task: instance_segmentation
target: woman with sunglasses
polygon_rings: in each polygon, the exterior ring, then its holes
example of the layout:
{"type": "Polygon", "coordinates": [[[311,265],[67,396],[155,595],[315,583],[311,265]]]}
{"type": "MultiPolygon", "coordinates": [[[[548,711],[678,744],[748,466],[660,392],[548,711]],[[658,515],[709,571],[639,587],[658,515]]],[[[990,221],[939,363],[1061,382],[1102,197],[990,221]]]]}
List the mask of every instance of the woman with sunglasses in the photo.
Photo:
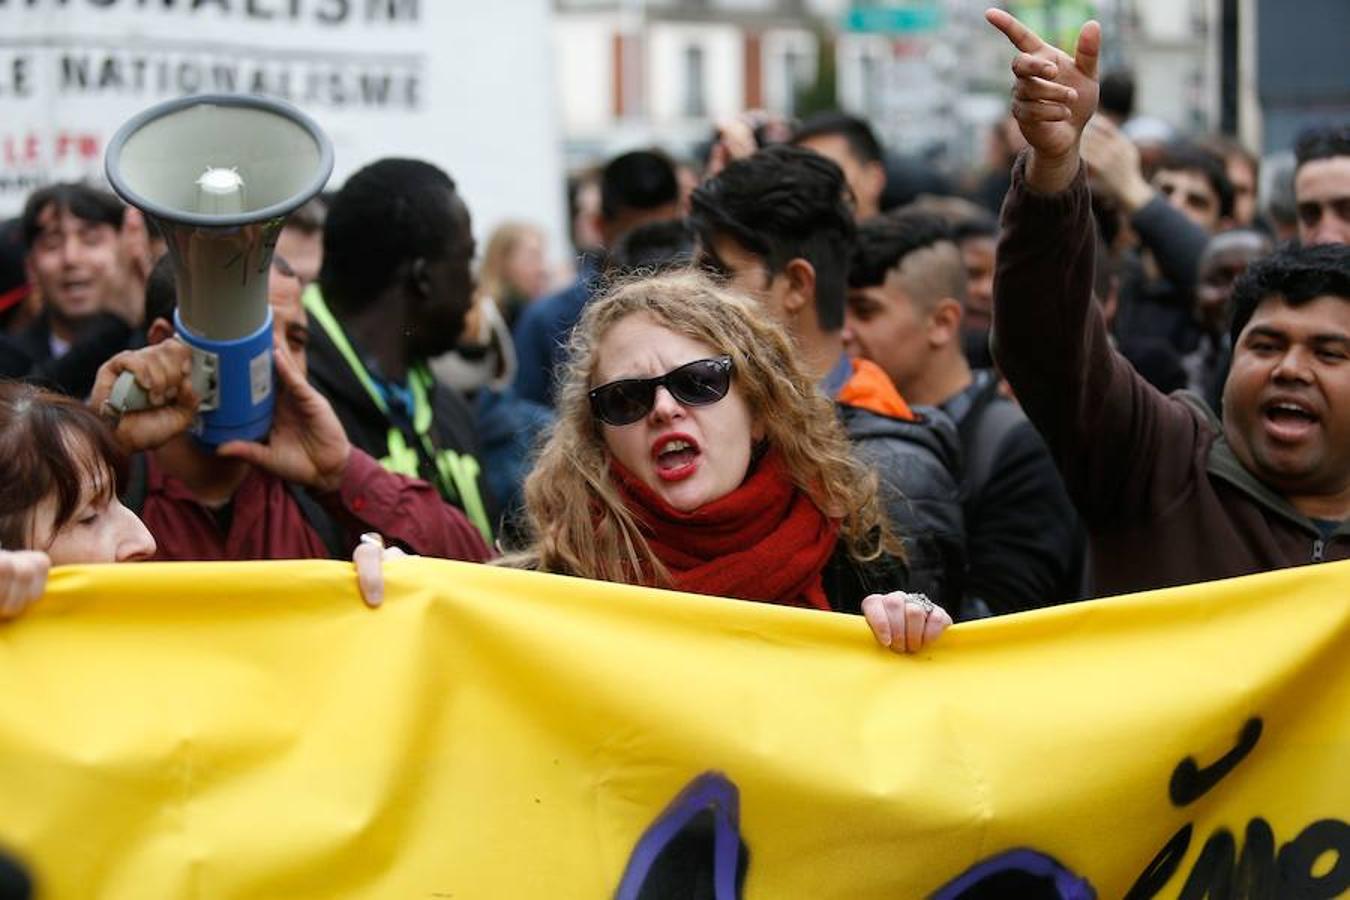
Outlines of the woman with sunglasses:
{"type": "MultiPolygon", "coordinates": [[[[119,502],[116,485],[124,460],[107,423],[83,404],[25,383],[0,381],[0,620],[15,618],[42,595],[51,565],[134,562],[151,559],[157,546],[140,517],[119,502]]],[[[375,535],[359,544],[353,556],[363,597],[370,606],[378,606],[383,592],[382,559],[403,554],[395,548],[385,550],[375,535]]]]}
{"type": "Polygon", "coordinates": [[[590,303],[572,336],[571,367],[559,398],[559,422],[524,487],[530,548],[505,562],[552,572],[809,608],[862,611],[878,642],[895,650],[912,652],[935,640],[952,621],[947,613],[920,595],[878,590],[897,581],[903,551],[878,504],[876,476],[855,461],[829,402],[799,366],[789,337],[747,300],[691,272],[631,282],[590,303]]]}

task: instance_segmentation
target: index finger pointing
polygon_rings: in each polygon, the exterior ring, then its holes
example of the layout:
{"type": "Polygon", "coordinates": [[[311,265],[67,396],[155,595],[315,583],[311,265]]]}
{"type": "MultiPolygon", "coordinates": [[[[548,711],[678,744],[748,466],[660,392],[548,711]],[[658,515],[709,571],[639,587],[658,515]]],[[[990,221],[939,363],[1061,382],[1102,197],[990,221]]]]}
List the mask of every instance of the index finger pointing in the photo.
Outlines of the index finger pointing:
{"type": "Polygon", "coordinates": [[[1046,46],[1039,36],[1016,18],[1005,11],[998,9],[988,9],[985,14],[986,20],[992,25],[1004,33],[1015,47],[1027,53],[1032,53],[1046,46]]]}

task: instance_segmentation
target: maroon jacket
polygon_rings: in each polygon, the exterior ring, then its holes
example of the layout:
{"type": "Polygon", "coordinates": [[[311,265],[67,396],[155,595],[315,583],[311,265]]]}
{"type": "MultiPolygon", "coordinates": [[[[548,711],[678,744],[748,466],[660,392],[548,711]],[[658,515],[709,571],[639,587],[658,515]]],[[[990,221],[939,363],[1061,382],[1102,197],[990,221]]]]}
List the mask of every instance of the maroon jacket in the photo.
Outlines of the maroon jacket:
{"type": "MultiPolygon", "coordinates": [[[[329,558],[332,554],[284,481],[255,468],[238,488],[231,503],[227,532],[216,514],[196,501],[181,482],[165,473],[147,453],[146,485],[140,515],[157,542],[156,560],[233,561],[247,560],[329,558]]],[[[445,503],[436,490],[424,482],[391,473],[354,446],[339,490],[314,498],[341,531],[349,554],[364,531],[379,531],[390,545],[399,545],[416,554],[480,562],[491,555],[480,534],[459,510],[445,503]]]]}
{"type": "Polygon", "coordinates": [[[1343,521],[1330,537],[1238,462],[1211,411],[1185,392],[1166,397],[1145,382],[1110,345],[1100,310],[1092,300],[1094,232],[1085,177],[1081,170],[1071,188],[1057,195],[1037,195],[1025,186],[1022,159],[1017,163],[1003,213],[994,289],[994,355],[1028,415],[1043,436],[1091,535],[1097,595],[1118,594],[1236,576],[1324,560],[1350,558],[1350,523],[1343,521]]]}

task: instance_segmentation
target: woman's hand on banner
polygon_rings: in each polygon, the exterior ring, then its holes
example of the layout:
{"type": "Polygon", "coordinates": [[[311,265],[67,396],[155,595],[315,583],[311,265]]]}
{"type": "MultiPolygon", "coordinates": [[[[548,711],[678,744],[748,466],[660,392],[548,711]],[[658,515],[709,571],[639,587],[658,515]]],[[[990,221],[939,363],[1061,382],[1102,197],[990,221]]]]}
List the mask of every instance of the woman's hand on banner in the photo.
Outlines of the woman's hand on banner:
{"type": "Polygon", "coordinates": [[[950,615],[941,607],[935,604],[925,594],[897,591],[886,594],[870,594],[862,602],[862,612],[878,643],[898,653],[914,653],[934,643],[952,622],[950,615]]]}

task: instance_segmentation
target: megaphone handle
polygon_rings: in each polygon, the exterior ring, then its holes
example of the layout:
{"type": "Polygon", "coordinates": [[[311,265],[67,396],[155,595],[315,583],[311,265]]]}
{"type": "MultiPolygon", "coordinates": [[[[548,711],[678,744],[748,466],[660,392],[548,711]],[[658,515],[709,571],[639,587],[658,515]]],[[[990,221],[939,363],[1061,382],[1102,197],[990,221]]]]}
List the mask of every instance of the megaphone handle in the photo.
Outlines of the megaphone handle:
{"type": "Polygon", "coordinates": [[[133,372],[125,371],[118,376],[108,397],[104,400],[101,413],[115,424],[126,413],[148,409],[150,405],[149,398],[145,390],[136,380],[133,372]]]}
{"type": "MultiPolygon", "coordinates": [[[[100,412],[113,423],[114,427],[126,413],[149,409],[152,405],[145,389],[130,371],[124,371],[117,378],[100,412]]],[[[214,354],[192,347],[191,382],[199,400],[197,409],[199,413],[214,410],[218,402],[218,387],[216,379],[219,362],[214,354]]]]}

